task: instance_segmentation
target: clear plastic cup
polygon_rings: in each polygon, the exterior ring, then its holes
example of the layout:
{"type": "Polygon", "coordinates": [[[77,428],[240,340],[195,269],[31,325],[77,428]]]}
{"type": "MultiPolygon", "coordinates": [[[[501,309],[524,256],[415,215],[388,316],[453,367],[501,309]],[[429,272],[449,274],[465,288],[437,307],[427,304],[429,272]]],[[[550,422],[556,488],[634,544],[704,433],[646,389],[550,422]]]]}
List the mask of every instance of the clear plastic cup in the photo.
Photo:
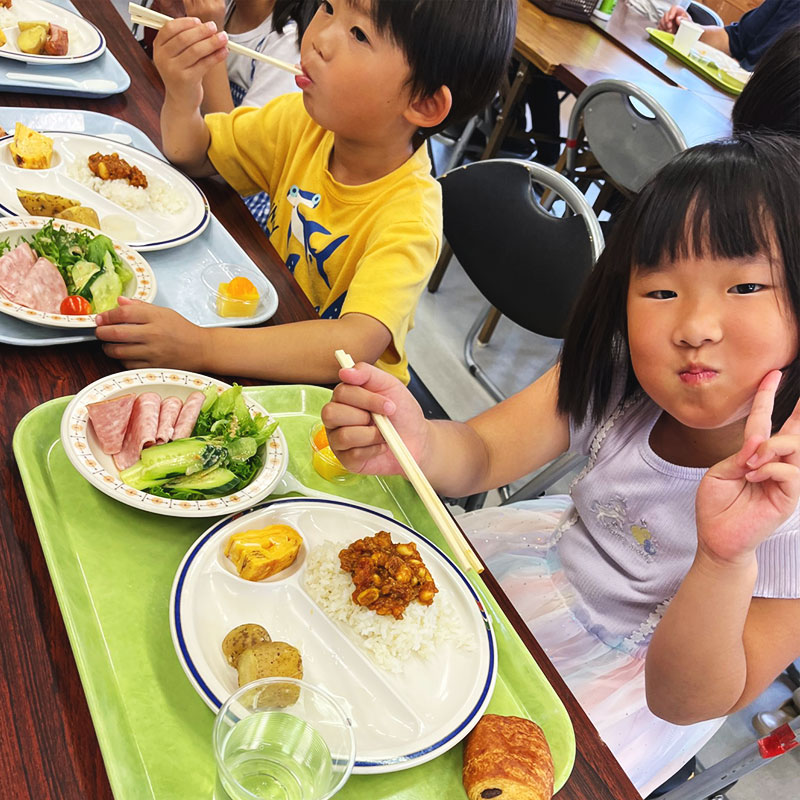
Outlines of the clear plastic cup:
{"type": "Polygon", "coordinates": [[[254,681],[239,689],[221,706],[214,724],[212,736],[217,770],[215,800],[327,800],[335,795],[349,778],[355,759],[355,739],[352,722],[335,698],[325,690],[301,680],[273,677],[254,681]]]}
{"type": "Polygon", "coordinates": [[[682,54],[687,55],[698,41],[704,30],[702,26],[689,19],[682,19],[673,40],[673,47],[682,54]]]}
{"type": "Polygon", "coordinates": [[[206,267],[201,274],[202,281],[208,293],[210,307],[218,316],[226,318],[243,318],[255,316],[270,290],[269,283],[261,273],[256,269],[241,265],[226,263],[215,263],[206,267]],[[244,295],[239,291],[228,291],[236,278],[248,280],[256,292],[252,296],[244,295]]]}
{"type": "Polygon", "coordinates": [[[329,481],[336,483],[347,483],[355,481],[359,476],[348,471],[341,463],[328,444],[323,423],[319,422],[310,428],[309,437],[312,455],[312,464],[316,472],[322,477],[329,481]]]}

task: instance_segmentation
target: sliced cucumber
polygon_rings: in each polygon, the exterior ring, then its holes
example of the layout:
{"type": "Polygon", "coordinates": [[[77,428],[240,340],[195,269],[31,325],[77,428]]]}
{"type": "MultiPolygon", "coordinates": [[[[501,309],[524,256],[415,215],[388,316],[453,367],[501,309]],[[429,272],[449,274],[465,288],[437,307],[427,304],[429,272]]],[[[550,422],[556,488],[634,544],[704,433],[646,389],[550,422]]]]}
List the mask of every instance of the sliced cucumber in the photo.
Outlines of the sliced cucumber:
{"type": "Polygon", "coordinates": [[[195,474],[173,479],[164,484],[164,488],[174,491],[195,491],[210,496],[219,496],[227,494],[236,490],[241,482],[239,478],[229,470],[223,467],[215,467],[195,474]]]}

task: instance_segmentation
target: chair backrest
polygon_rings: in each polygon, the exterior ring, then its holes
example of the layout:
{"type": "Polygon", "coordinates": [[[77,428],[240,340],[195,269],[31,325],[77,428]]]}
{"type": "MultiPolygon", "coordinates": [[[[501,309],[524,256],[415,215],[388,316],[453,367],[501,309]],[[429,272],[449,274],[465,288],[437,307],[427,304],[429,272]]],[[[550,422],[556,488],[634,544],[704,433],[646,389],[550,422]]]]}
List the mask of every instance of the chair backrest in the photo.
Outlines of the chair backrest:
{"type": "Polygon", "coordinates": [[[693,0],[686,9],[692,20],[701,25],[710,25],[723,26],[724,24],[722,19],[718,13],[709,7],[693,0]]]}
{"type": "Polygon", "coordinates": [[[544,336],[562,338],[567,317],[581,285],[603,248],[603,237],[596,217],[584,197],[570,181],[550,168],[535,163],[511,159],[492,159],[453,169],[439,179],[442,186],[445,236],[464,270],[487,300],[504,315],[528,330],[544,336]],[[558,217],[543,209],[534,191],[534,184],[549,189],[563,199],[574,215],[558,217]]]}
{"type": "Polygon", "coordinates": [[[567,141],[567,171],[574,169],[577,141],[582,123],[587,143],[600,167],[617,184],[630,192],[638,192],[650,178],[675,155],[687,147],[686,139],[681,129],[660,102],[641,87],[627,81],[608,79],[591,84],[578,97],[571,113],[567,141]]]}

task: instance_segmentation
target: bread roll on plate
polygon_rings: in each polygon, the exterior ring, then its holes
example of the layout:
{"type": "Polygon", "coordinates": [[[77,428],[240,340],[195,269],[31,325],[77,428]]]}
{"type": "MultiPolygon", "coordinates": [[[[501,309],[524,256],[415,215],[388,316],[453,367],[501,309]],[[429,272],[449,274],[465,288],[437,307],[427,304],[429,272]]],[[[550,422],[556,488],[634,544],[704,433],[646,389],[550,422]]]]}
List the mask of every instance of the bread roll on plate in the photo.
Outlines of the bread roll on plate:
{"type": "Polygon", "coordinates": [[[550,750],[542,729],[532,721],[517,717],[488,714],[483,716],[467,738],[464,752],[463,781],[469,800],[550,800],[553,792],[554,769],[550,750]]]}

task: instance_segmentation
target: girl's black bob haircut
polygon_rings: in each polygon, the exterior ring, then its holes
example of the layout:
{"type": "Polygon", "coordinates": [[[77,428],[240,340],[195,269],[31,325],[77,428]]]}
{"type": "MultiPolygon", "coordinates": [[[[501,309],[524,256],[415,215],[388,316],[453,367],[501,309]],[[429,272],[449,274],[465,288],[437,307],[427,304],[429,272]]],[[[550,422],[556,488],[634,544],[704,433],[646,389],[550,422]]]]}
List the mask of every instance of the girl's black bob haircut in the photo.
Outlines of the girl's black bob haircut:
{"type": "MultiPolygon", "coordinates": [[[[562,349],[558,394],[558,411],[572,416],[578,424],[589,418],[598,424],[610,411],[612,384],[619,370],[624,381],[623,400],[641,390],[631,365],[627,341],[626,305],[629,279],[633,269],[646,269],[684,257],[732,259],[766,253],[777,270],[783,270],[791,312],[800,331],[800,140],[777,134],[743,134],[731,140],[699,145],[681,153],[662,169],[620,215],[602,255],[588,277],[573,310],[562,349]]],[[[775,402],[772,425],[778,429],[790,414],[800,394],[800,360],[797,355],[785,371],[775,402]]]]}
{"type": "Polygon", "coordinates": [[[450,125],[470,118],[482,110],[494,97],[508,64],[515,39],[517,8],[517,0],[347,0],[351,4],[368,10],[378,32],[396,43],[404,52],[411,71],[409,83],[412,95],[419,97],[431,96],[443,85],[451,89],[452,107],[446,119],[436,127],[422,129],[421,133],[427,137],[450,125]]]}

